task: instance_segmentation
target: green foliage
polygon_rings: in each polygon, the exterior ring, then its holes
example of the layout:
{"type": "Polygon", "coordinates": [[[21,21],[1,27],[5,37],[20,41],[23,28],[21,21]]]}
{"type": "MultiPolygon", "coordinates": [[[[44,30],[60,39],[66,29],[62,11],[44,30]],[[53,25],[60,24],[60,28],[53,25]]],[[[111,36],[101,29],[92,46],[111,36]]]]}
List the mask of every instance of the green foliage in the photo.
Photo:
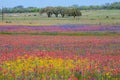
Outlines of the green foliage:
{"type": "Polygon", "coordinates": [[[51,16],[53,13],[57,18],[59,14],[63,17],[66,15],[69,16],[75,16],[73,17],[77,16],[81,16],[82,15],[79,9],[80,8],[72,7],[45,7],[47,8],[42,8],[40,12],[40,14],[47,13],[48,17],[52,17],[51,16]]]}
{"type": "Polygon", "coordinates": [[[84,10],[94,10],[107,9],[120,9],[120,2],[112,2],[114,3],[109,4],[111,3],[107,3],[103,5],[99,6],[98,5],[94,6],[90,5],[92,6],[80,6],[79,9],[84,10]]]}
{"type": "MultiPolygon", "coordinates": [[[[4,9],[4,13],[20,13],[33,12],[38,12],[39,10],[39,8],[33,7],[24,8],[24,7],[20,5],[12,8],[2,8],[4,9]]],[[[1,9],[0,11],[1,13],[1,9]]]]}
{"type": "MultiPolygon", "coordinates": [[[[93,5],[89,6],[85,6],[73,5],[68,8],[76,8],[80,10],[94,10],[107,9],[120,9],[120,2],[115,2],[113,3],[107,3],[103,5],[99,6],[101,5],[91,6],[93,5]]],[[[24,7],[20,5],[12,8],[4,8],[4,12],[7,13],[19,13],[32,12],[39,12],[39,9],[41,12],[41,9],[40,9],[36,7],[30,7],[24,8],[24,7]]],[[[51,10],[52,9],[57,10],[61,10],[62,13],[62,10],[65,10],[65,7],[61,7],[60,6],[56,7],[52,8],[54,7],[46,7],[46,8],[49,13],[49,8],[51,10]]],[[[1,13],[1,8],[0,11],[1,13]]]]}

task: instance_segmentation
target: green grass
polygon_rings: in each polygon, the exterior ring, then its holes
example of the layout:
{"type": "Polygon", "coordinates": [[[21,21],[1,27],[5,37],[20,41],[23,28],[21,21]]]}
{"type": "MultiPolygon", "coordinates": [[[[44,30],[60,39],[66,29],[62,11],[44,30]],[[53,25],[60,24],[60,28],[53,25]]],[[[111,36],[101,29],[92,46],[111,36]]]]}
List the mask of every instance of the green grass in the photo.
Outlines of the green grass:
{"type": "MultiPolygon", "coordinates": [[[[102,25],[107,25],[105,24],[110,25],[108,24],[112,25],[112,24],[114,25],[115,24],[119,25],[120,23],[120,10],[82,10],[81,13],[82,11],[82,16],[74,18],[73,17],[69,17],[65,16],[65,18],[61,18],[61,16],[58,17],[60,18],[56,18],[54,15],[50,18],[46,17],[48,16],[44,14],[43,15],[39,15],[39,13],[17,13],[9,14],[5,14],[5,18],[4,23],[8,24],[23,25],[29,25],[27,24],[32,25],[52,25],[67,24],[94,24],[92,25],[96,24],[94,25],[98,24],[97,25],[101,24],[102,25]],[[6,23],[6,21],[10,21],[12,23],[6,23]],[[36,14],[36,16],[33,15],[36,14]],[[108,16],[108,18],[105,17],[108,16]],[[30,15],[32,16],[27,16],[30,15]]],[[[1,19],[0,21],[1,23],[1,19]]]]}
{"type": "Polygon", "coordinates": [[[21,35],[19,34],[26,35],[40,35],[53,36],[119,36],[120,34],[120,33],[114,32],[80,32],[72,33],[74,32],[69,33],[65,33],[53,32],[42,32],[40,33],[36,32],[32,33],[26,32],[0,32],[0,34],[11,35],[21,35]]]}

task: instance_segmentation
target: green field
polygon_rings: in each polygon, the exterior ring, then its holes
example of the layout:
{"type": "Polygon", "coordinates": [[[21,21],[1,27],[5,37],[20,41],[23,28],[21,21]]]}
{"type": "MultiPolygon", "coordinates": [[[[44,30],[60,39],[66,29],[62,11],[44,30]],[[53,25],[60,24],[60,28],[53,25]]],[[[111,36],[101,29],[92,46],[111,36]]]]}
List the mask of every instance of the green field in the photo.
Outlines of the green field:
{"type": "MultiPolygon", "coordinates": [[[[61,18],[61,17],[60,15],[57,19],[54,15],[50,18],[49,17],[48,19],[46,14],[41,15],[38,13],[8,13],[4,14],[4,21],[3,23],[1,19],[0,22],[0,24],[7,25],[7,24],[10,25],[54,25],[69,24],[86,24],[90,25],[88,24],[97,25],[119,25],[120,23],[120,10],[82,10],[81,13],[82,11],[82,16],[74,18],[73,17],[69,17],[65,16],[65,18],[61,18]]],[[[2,17],[1,18],[2,20],[2,17]]]]}

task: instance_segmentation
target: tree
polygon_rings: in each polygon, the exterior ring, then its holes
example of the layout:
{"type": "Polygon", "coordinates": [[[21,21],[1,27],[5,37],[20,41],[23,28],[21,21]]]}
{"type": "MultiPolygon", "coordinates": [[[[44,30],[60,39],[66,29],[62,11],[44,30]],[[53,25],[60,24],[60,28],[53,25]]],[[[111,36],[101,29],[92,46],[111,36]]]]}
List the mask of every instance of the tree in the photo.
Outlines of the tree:
{"type": "Polygon", "coordinates": [[[75,16],[73,17],[80,16],[82,15],[79,9],[77,8],[72,8],[68,7],[70,8],[65,7],[67,8],[63,7],[48,7],[44,8],[40,10],[40,14],[46,13],[48,16],[48,17],[52,17],[51,16],[53,13],[57,18],[60,13],[63,18],[65,15],[70,16],[75,16]]]}
{"type": "Polygon", "coordinates": [[[77,8],[66,8],[65,13],[67,16],[73,16],[75,18],[77,16],[81,16],[82,15],[79,9],[77,8]]]}
{"type": "Polygon", "coordinates": [[[40,11],[40,15],[44,13],[45,13],[49,16],[47,17],[51,17],[51,16],[53,13],[53,7],[45,7],[47,8],[42,8],[40,11]]]}

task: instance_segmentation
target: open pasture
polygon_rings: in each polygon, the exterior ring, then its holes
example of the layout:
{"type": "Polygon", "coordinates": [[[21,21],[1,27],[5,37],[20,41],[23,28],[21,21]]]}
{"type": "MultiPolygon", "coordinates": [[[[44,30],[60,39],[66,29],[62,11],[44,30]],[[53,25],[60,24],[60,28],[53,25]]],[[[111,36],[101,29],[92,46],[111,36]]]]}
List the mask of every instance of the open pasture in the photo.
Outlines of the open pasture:
{"type": "Polygon", "coordinates": [[[77,17],[74,19],[73,17],[69,17],[65,16],[65,18],[63,18],[60,16],[57,18],[55,18],[54,14],[53,17],[49,18],[48,18],[46,14],[41,15],[38,13],[8,13],[4,14],[4,20],[3,24],[1,20],[0,19],[0,24],[3,25],[34,25],[38,26],[43,25],[54,25],[69,24],[85,24],[100,25],[119,25],[120,23],[120,10],[81,10],[82,14],[82,16],[78,17],[77,17]]]}

